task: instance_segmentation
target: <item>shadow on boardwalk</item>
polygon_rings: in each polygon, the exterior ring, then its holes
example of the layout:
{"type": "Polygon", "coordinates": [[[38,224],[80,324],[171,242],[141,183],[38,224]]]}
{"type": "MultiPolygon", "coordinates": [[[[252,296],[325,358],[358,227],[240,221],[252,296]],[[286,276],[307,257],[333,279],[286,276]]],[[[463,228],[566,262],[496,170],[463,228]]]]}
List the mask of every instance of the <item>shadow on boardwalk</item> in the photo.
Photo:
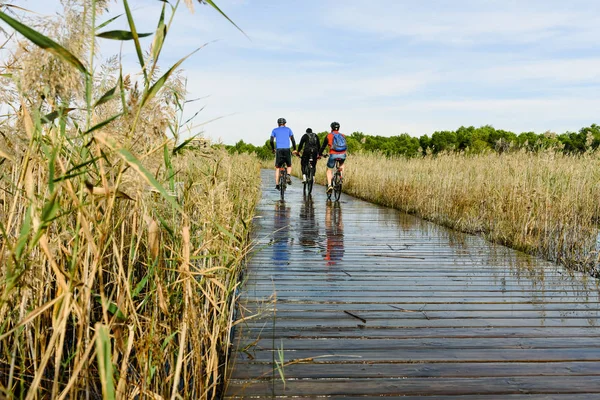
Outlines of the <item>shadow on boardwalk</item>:
{"type": "Polygon", "coordinates": [[[257,312],[261,315],[238,326],[235,343],[242,351],[236,352],[227,397],[352,397],[403,396],[407,398],[478,399],[600,399],[600,316],[597,280],[469,235],[454,232],[401,213],[343,195],[340,204],[326,202],[323,188],[317,186],[314,200],[303,199],[300,184],[296,179],[283,204],[271,188],[272,171],[263,171],[263,198],[257,214],[255,236],[262,244],[251,258],[241,301],[242,316],[257,312]],[[283,363],[283,381],[276,364],[283,363]]]}

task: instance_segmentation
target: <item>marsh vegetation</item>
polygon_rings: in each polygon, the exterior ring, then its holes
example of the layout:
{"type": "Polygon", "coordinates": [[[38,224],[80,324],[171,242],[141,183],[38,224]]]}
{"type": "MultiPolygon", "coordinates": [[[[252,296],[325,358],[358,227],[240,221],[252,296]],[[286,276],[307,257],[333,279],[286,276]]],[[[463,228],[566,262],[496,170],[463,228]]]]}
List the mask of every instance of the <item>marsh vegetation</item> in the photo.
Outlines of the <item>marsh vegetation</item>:
{"type": "Polygon", "coordinates": [[[240,267],[248,248],[248,229],[259,194],[259,168],[252,156],[231,156],[194,138],[199,129],[184,122],[184,108],[189,106],[180,62],[161,70],[158,61],[174,15],[183,4],[163,2],[150,49],[141,48],[135,17],[126,0],[115,5],[99,0],[64,1],[64,12],[54,20],[29,18],[26,25],[18,21],[8,5],[1,10],[2,26],[9,34],[2,70],[0,100],[4,114],[0,120],[0,398],[215,398],[223,379],[240,267]],[[125,72],[118,55],[102,59],[98,48],[104,39],[123,40],[135,48],[140,71],[125,72]],[[121,7],[130,31],[111,31],[112,19],[102,20],[108,7],[121,7]]]}

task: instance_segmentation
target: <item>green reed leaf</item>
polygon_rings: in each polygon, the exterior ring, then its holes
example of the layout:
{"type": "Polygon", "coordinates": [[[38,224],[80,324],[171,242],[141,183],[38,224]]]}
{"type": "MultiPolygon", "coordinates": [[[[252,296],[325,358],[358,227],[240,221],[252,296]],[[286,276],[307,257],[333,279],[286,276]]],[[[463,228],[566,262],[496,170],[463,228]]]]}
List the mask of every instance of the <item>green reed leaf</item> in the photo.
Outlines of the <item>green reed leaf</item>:
{"type": "Polygon", "coordinates": [[[108,20],[96,27],[96,30],[99,30],[105,27],[123,15],[124,14],[120,14],[108,20]]]}
{"type": "Polygon", "coordinates": [[[96,353],[98,365],[98,370],[102,387],[103,397],[104,399],[115,400],[115,392],[113,370],[112,360],[111,341],[108,327],[99,323],[95,326],[97,331],[96,342],[96,353]]]}
{"type": "Polygon", "coordinates": [[[156,64],[162,49],[167,33],[167,27],[164,22],[165,10],[165,3],[163,5],[157,28],[155,33],[154,40],[152,46],[152,55],[154,60],[154,64],[156,64]]]}
{"type": "Polygon", "coordinates": [[[245,36],[249,39],[250,39],[246,33],[228,17],[212,0],[205,0],[207,4],[208,4],[214,8],[217,11],[224,17],[241,32],[245,36]]]}
{"type": "Polygon", "coordinates": [[[146,84],[148,84],[148,77],[145,65],[144,58],[139,39],[132,14],[127,0],[123,0],[124,7],[126,12],[128,22],[133,38],[137,55],[143,72],[146,84]]]}
{"type": "Polygon", "coordinates": [[[36,45],[50,52],[58,57],[74,66],[83,73],[88,74],[88,72],[83,64],[69,51],[57,43],[46,36],[14,19],[0,10],[0,19],[5,22],[24,36],[36,45]]]}
{"type": "Polygon", "coordinates": [[[104,121],[99,123],[92,127],[87,131],[83,134],[88,134],[109,124],[110,123],[123,115],[123,113],[119,113],[119,114],[113,116],[104,121]]]}
{"type": "Polygon", "coordinates": [[[174,191],[175,187],[175,183],[174,179],[173,168],[171,160],[171,155],[168,150],[168,146],[166,143],[163,147],[163,157],[166,171],[165,171],[168,176],[169,188],[172,192],[174,191]]]}
{"type": "Polygon", "coordinates": [[[213,222],[220,232],[222,233],[238,244],[241,244],[240,240],[233,235],[230,231],[226,229],[216,221],[213,221],[213,222]]]}
{"type": "MultiPolygon", "coordinates": [[[[109,31],[99,33],[95,36],[106,39],[125,41],[132,40],[135,38],[132,32],[128,31],[120,30],[115,30],[109,31]]],[[[147,37],[152,35],[152,33],[138,33],[137,36],[138,38],[147,37]]]]}
{"type": "Polygon", "coordinates": [[[108,305],[107,310],[112,314],[116,316],[118,320],[124,321],[128,318],[127,317],[114,302],[109,302],[108,305]]]}
{"type": "Polygon", "coordinates": [[[117,147],[117,144],[105,135],[99,134],[95,136],[95,140],[99,141],[114,151],[132,168],[141,176],[146,180],[146,182],[156,189],[163,197],[166,200],[178,211],[183,212],[181,207],[172,196],[170,196],[166,190],[156,179],[128,149],[117,147]]]}
{"type": "Polygon", "coordinates": [[[168,336],[164,339],[162,344],[161,345],[161,350],[164,351],[166,347],[174,338],[178,333],[178,331],[174,331],[168,336]]]}
{"type": "Polygon", "coordinates": [[[111,100],[115,97],[116,90],[119,86],[119,81],[116,86],[109,90],[99,99],[97,101],[94,105],[94,108],[111,100]]]}
{"type": "Polygon", "coordinates": [[[131,297],[134,298],[138,296],[144,288],[146,285],[149,278],[149,273],[147,273],[138,283],[131,294],[131,297]]]}
{"type": "Polygon", "coordinates": [[[75,108],[62,108],[54,111],[41,117],[41,122],[42,124],[49,123],[53,122],[56,118],[65,116],[66,115],[71,111],[75,110],[75,108]]]}
{"type": "Polygon", "coordinates": [[[126,114],[127,110],[127,104],[125,96],[125,88],[123,79],[122,62],[120,62],[119,65],[119,77],[118,84],[120,91],[120,95],[122,108],[126,114]]]}
{"type": "Polygon", "coordinates": [[[83,170],[76,173],[66,174],[56,178],[52,181],[55,183],[70,179],[87,173],[88,171],[83,170]]]}
{"type": "Polygon", "coordinates": [[[182,150],[191,142],[198,136],[198,134],[191,137],[184,141],[184,142],[173,149],[172,154],[174,155],[181,151],[182,150]]]}
{"type": "Polygon", "coordinates": [[[169,234],[170,238],[173,239],[175,238],[175,233],[173,228],[159,215],[157,215],[158,218],[161,225],[169,234]]]}
{"type": "Polygon", "coordinates": [[[147,102],[151,100],[164,85],[172,73],[188,58],[199,50],[205,46],[202,46],[186,56],[173,65],[164,75],[159,78],[156,82],[145,94],[143,98],[141,104],[142,108],[147,102]]]}
{"type": "Polygon", "coordinates": [[[125,159],[128,164],[145,178],[149,184],[151,184],[176,210],[183,211],[180,206],[171,195],[169,195],[167,191],[142,164],[135,156],[126,149],[121,148],[116,151],[125,159]]]}
{"type": "Polygon", "coordinates": [[[29,239],[29,235],[31,231],[31,205],[27,210],[25,214],[25,218],[22,225],[16,245],[15,250],[15,257],[18,261],[20,259],[27,244],[29,239]]]}
{"type": "Polygon", "coordinates": [[[56,201],[57,193],[59,192],[54,192],[51,197],[44,206],[42,210],[41,220],[43,226],[45,227],[51,223],[57,216],[60,209],[60,203],[56,201]]]}
{"type": "Polygon", "coordinates": [[[48,189],[50,193],[54,192],[54,186],[55,180],[54,182],[55,170],[56,159],[59,150],[58,146],[52,146],[49,152],[47,152],[48,156],[48,189]]]}

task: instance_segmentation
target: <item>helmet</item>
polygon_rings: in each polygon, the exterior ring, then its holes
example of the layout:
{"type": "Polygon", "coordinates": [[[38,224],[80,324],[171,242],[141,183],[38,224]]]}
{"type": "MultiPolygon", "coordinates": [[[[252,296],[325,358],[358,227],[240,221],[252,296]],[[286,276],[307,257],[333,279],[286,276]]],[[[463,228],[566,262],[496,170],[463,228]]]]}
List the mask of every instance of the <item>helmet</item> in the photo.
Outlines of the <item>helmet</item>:
{"type": "Polygon", "coordinates": [[[313,133],[312,129],[311,128],[307,128],[306,131],[306,133],[313,133]]]}
{"type": "Polygon", "coordinates": [[[278,125],[282,125],[286,124],[286,119],[284,118],[279,118],[277,121],[278,125]]]}
{"type": "Polygon", "coordinates": [[[335,131],[338,131],[340,127],[340,124],[337,122],[332,122],[330,125],[331,129],[335,131]]]}

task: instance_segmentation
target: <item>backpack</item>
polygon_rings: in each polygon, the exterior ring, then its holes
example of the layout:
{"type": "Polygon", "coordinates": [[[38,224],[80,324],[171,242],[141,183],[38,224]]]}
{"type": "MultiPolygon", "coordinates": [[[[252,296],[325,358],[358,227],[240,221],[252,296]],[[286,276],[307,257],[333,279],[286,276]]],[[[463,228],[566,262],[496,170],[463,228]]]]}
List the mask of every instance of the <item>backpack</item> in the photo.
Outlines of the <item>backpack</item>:
{"type": "Polygon", "coordinates": [[[332,146],[332,150],[337,151],[346,151],[347,147],[345,136],[340,133],[334,133],[333,136],[332,146]]]}
{"type": "Polygon", "coordinates": [[[318,147],[318,139],[315,133],[308,133],[308,138],[307,147],[313,149],[318,147]]]}

